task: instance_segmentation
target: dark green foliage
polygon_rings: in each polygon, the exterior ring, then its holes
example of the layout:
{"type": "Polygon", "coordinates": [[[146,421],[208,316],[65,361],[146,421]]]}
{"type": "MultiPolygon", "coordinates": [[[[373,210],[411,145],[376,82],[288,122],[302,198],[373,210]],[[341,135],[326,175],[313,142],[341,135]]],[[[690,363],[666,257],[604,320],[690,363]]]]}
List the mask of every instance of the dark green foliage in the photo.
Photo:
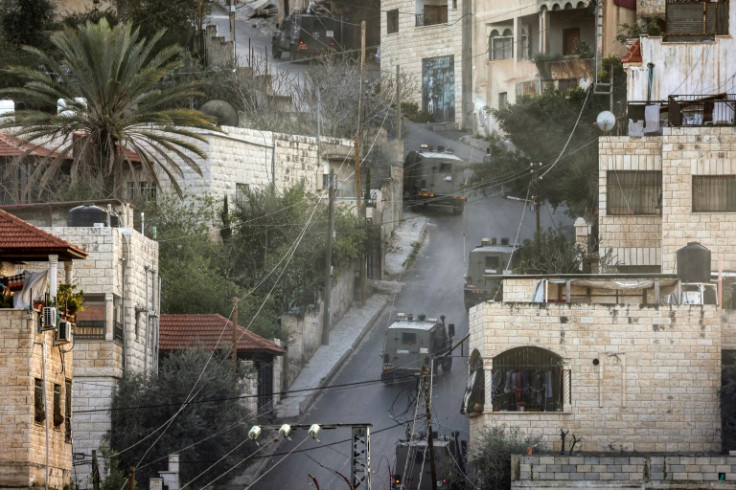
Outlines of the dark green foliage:
{"type": "Polygon", "coordinates": [[[576,273],[580,272],[580,268],[582,256],[577,245],[569,242],[559,230],[550,229],[547,231],[536,234],[534,240],[528,241],[519,249],[520,259],[520,266],[515,269],[515,273],[528,274],[555,274],[576,273]]]}
{"type": "Polygon", "coordinates": [[[418,123],[422,123],[433,122],[433,118],[432,114],[419,108],[418,103],[405,103],[407,102],[401,104],[402,117],[410,121],[418,123]]]}
{"type": "Polygon", "coordinates": [[[720,406],[722,422],[722,447],[724,451],[736,450],[736,351],[732,350],[724,350],[722,353],[722,375],[720,393],[720,406]]]}
{"type": "Polygon", "coordinates": [[[227,271],[223,269],[226,262],[226,254],[222,245],[213,239],[212,227],[217,227],[216,204],[211,198],[191,196],[182,201],[172,196],[160,196],[155,206],[150,205],[146,208],[147,227],[155,226],[159,245],[159,267],[162,283],[161,310],[167,313],[219,313],[228,318],[231,311],[233,297],[241,295],[242,291],[235,282],[228,278],[227,271]]]}
{"type": "Polygon", "coordinates": [[[0,5],[0,24],[2,28],[4,41],[12,45],[26,45],[45,49],[48,45],[48,35],[53,23],[54,11],[54,4],[49,0],[4,0],[0,5]]]}
{"type": "Polygon", "coordinates": [[[112,428],[108,438],[121,470],[136,465],[136,480],[145,483],[159,471],[167,469],[168,455],[175,452],[180,454],[182,486],[204,471],[191,488],[201,488],[212,479],[248,456],[254,449],[253,443],[248,442],[247,433],[254,420],[243,404],[241,386],[234,379],[228,352],[210,358],[210,353],[203,350],[188,350],[173,354],[163,360],[157,377],[145,377],[139,374],[128,374],[120,381],[112,402],[112,428]]]}
{"type": "Polygon", "coordinates": [[[540,438],[531,436],[524,436],[518,428],[501,425],[488,427],[481,429],[478,443],[474,451],[470,453],[470,462],[474,470],[474,479],[477,487],[486,490],[505,490],[511,488],[511,454],[526,454],[528,446],[532,446],[537,450],[541,450],[540,438]]]}
{"type": "Polygon", "coordinates": [[[160,31],[165,31],[162,40],[163,45],[177,44],[181,46],[190,47],[196,31],[193,26],[197,25],[197,1],[145,0],[128,0],[128,19],[135,26],[140,28],[142,36],[146,38],[152,38],[160,31]]]}

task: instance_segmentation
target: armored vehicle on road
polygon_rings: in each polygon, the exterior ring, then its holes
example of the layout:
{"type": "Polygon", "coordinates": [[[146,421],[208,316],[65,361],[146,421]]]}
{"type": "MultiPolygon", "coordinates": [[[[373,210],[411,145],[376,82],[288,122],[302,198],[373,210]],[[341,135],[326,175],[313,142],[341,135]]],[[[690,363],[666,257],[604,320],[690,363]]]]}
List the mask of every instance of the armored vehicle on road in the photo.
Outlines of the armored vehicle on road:
{"type": "Polygon", "coordinates": [[[479,246],[475,248],[469,253],[467,273],[465,277],[464,296],[464,301],[466,309],[487,300],[501,299],[502,276],[510,275],[519,262],[518,246],[511,245],[506,237],[498,244],[495,238],[491,239],[484,238],[479,246]]]}
{"type": "Polygon", "coordinates": [[[463,212],[467,199],[464,193],[468,178],[466,167],[466,162],[442,147],[436,148],[423,144],[419,151],[412,151],[407,155],[404,165],[404,191],[405,201],[410,207],[427,206],[436,206],[452,210],[455,215],[463,212]]]}
{"type": "Polygon", "coordinates": [[[412,376],[420,373],[423,368],[429,370],[433,361],[435,368],[442,367],[443,372],[450,372],[453,358],[449,355],[452,347],[452,340],[454,336],[454,324],[449,324],[446,328],[444,315],[437,319],[428,318],[424,315],[417,315],[398,313],[396,320],[387,329],[382,356],[383,363],[381,377],[384,382],[392,382],[396,380],[410,380],[412,376]]]}

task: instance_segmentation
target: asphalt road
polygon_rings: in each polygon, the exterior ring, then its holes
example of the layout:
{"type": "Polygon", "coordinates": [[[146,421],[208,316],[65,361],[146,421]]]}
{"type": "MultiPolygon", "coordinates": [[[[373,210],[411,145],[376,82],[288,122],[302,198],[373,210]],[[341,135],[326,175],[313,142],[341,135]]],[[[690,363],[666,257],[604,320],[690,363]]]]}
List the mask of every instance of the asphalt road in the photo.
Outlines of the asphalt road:
{"type": "MultiPolygon", "coordinates": [[[[445,314],[447,322],[456,324],[456,339],[462,339],[468,332],[468,317],[463,305],[463,280],[467,251],[484,237],[514,237],[519,233],[519,240],[533,237],[535,222],[534,215],[522,201],[508,199],[492,193],[472,195],[464,215],[457,216],[441,211],[429,211],[432,223],[427,241],[413,266],[403,275],[404,289],[396,297],[388,312],[377,322],[331,383],[335,388],[326,388],[303,419],[305,424],[371,424],[371,449],[372,489],[389,489],[389,467],[394,466],[394,443],[403,436],[412,419],[416,394],[415,386],[411,383],[385,386],[379,381],[381,366],[380,354],[389,314],[397,312],[424,313],[431,317],[445,314]]],[[[321,431],[318,442],[308,437],[305,430],[297,431],[290,442],[283,443],[269,465],[272,469],[254,488],[316,488],[315,481],[322,489],[349,488],[343,477],[350,477],[351,432],[349,427],[321,431]]],[[[452,371],[448,374],[440,372],[435,378],[432,401],[433,428],[443,435],[459,430],[461,439],[468,439],[468,421],[459,412],[466,383],[468,347],[466,342],[461,350],[456,351],[452,371]]],[[[571,225],[571,220],[562,213],[543,208],[542,226],[571,225]]]]}

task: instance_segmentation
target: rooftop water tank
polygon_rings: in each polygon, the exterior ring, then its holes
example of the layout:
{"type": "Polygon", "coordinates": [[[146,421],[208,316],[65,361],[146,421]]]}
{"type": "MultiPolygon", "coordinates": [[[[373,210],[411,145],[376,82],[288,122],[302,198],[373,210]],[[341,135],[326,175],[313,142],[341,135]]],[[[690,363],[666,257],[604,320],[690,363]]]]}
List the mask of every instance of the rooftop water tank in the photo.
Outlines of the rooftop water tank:
{"type": "Polygon", "coordinates": [[[685,283],[709,283],[711,274],[711,251],[697,242],[689,242],[687,245],[676,251],[677,263],[677,275],[679,280],[685,283]]]}
{"type": "Polygon", "coordinates": [[[67,224],[70,227],[107,227],[109,217],[109,225],[115,227],[119,227],[119,219],[117,215],[109,213],[101,207],[91,204],[86,204],[70,209],[67,224]]]}

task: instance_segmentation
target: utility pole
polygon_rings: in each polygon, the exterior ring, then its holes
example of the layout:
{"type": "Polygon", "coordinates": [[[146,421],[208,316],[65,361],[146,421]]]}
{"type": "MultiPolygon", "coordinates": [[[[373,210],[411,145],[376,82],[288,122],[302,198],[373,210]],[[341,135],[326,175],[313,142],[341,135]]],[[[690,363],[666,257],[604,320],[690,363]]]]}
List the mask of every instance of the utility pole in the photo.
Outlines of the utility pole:
{"type": "Polygon", "coordinates": [[[539,192],[540,194],[540,187],[539,182],[542,178],[538,176],[538,169],[543,164],[540,162],[539,164],[531,163],[532,169],[533,186],[534,200],[534,204],[536,215],[536,234],[539,235],[541,231],[540,210],[541,206],[539,192]]]}
{"type": "Polygon", "coordinates": [[[229,0],[229,12],[230,34],[230,40],[232,44],[233,62],[233,66],[237,68],[237,55],[235,39],[235,0],[229,0]]]}
{"type": "MultiPolygon", "coordinates": [[[[433,442],[433,435],[431,419],[431,388],[434,359],[430,360],[430,375],[428,379],[426,375],[423,378],[425,401],[427,424],[427,440],[430,462],[432,490],[437,490],[437,478],[433,442]]],[[[426,451],[425,453],[425,459],[426,457],[426,451]]]]}
{"type": "Polygon", "coordinates": [[[397,139],[401,139],[402,135],[402,122],[401,99],[401,92],[400,69],[400,65],[397,64],[396,67],[396,111],[397,115],[396,126],[396,134],[397,139]]]}
{"type": "Polygon", "coordinates": [[[234,296],[233,301],[233,309],[232,332],[232,363],[234,379],[237,384],[237,359],[238,351],[237,346],[238,338],[237,333],[238,311],[238,298],[234,296]]]}
{"type": "Polygon", "coordinates": [[[330,316],[331,298],[332,250],[332,246],[334,223],[334,199],[333,172],[331,168],[328,179],[328,194],[329,198],[328,205],[328,229],[325,272],[325,285],[322,333],[322,345],[329,345],[330,316]]]}
{"type": "MultiPolygon", "coordinates": [[[[355,139],[355,180],[356,202],[357,211],[359,218],[363,218],[365,227],[365,218],[361,203],[361,197],[362,189],[360,183],[360,171],[361,167],[360,146],[360,137],[362,129],[364,91],[365,67],[366,31],[366,26],[365,21],[361,21],[361,44],[360,75],[358,109],[358,116],[357,133],[355,139]]],[[[362,252],[359,257],[359,272],[360,284],[361,304],[365,306],[366,300],[366,294],[365,245],[364,243],[362,252]]]]}

